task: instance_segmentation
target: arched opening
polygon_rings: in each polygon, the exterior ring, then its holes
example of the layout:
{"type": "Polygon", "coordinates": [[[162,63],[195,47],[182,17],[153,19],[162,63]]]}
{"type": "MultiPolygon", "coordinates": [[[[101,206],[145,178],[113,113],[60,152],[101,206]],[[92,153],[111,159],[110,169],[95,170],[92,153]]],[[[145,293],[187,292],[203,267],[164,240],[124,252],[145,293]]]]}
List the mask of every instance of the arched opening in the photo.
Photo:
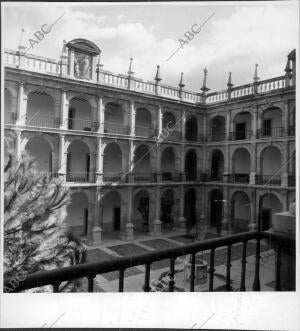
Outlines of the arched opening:
{"type": "Polygon", "coordinates": [[[138,146],[135,152],[134,161],[134,168],[133,170],[135,178],[135,181],[149,181],[152,179],[151,176],[150,157],[149,148],[145,145],[142,145],[138,146]]]}
{"type": "Polygon", "coordinates": [[[262,173],[261,184],[266,185],[281,185],[281,154],[279,150],[275,147],[274,146],[270,146],[266,148],[265,148],[261,155],[261,167],[262,173]]]}
{"type": "Polygon", "coordinates": [[[75,97],[70,101],[69,105],[68,122],[68,129],[73,130],[91,131],[92,129],[92,113],[90,104],[87,100],[80,98],[75,97]]]}
{"type": "Polygon", "coordinates": [[[189,188],[191,189],[187,189],[185,193],[184,208],[184,216],[186,220],[187,229],[189,230],[195,226],[196,222],[196,190],[193,188],[189,188]]]}
{"type": "Polygon", "coordinates": [[[163,117],[162,126],[165,131],[163,132],[168,132],[164,135],[164,139],[167,140],[179,140],[180,138],[180,132],[176,126],[176,117],[170,112],[165,112],[163,115],[163,117]]]}
{"type": "Polygon", "coordinates": [[[197,120],[193,117],[191,118],[189,118],[186,122],[186,137],[185,137],[187,141],[197,141],[198,135],[198,129],[197,120]]]}
{"type": "Polygon", "coordinates": [[[148,232],[149,230],[149,195],[147,191],[146,190],[142,190],[138,192],[137,193],[134,198],[133,215],[133,221],[134,227],[136,232],[140,231],[143,232],[148,232]]]}
{"type": "Polygon", "coordinates": [[[252,134],[251,125],[251,114],[248,112],[240,112],[235,116],[234,121],[234,130],[233,139],[235,140],[239,140],[250,139],[252,134]]]}
{"type": "Polygon", "coordinates": [[[249,183],[249,176],[251,169],[251,158],[249,153],[247,149],[243,148],[238,148],[234,153],[232,162],[233,164],[233,177],[235,182],[249,183]]]}
{"type": "Polygon", "coordinates": [[[12,124],[13,122],[13,114],[14,110],[13,103],[13,97],[10,91],[6,88],[5,89],[5,97],[4,95],[5,101],[4,116],[4,120],[5,124],[12,124]]]}
{"type": "Polygon", "coordinates": [[[210,226],[216,229],[219,236],[221,233],[221,228],[222,224],[221,223],[223,215],[223,195],[221,191],[217,189],[215,189],[211,191],[210,196],[210,226]]]}
{"type": "Polygon", "coordinates": [[[224,166],[224,158],[223,154],[220,150],[216,150],[212,153],[211,164],[211,178],[212,180],[221,181],[223,180],[224,166]]]}
{"type": "Polygon", "coordinates": [[[56,127],[55,115],[54,108],[54,103],[52,97],[46,93],[38,91],[36,91],[29,93],[27,103],[26,120],[26,125],[30,126],[45,127],[56,127]]]}
{"type": "Polygon", "coordinates": [[[90,152],[88,146],[83,141],[77,140],[71,143],[68,148],[67,161],[67,181],[74,182],[88,182],[90,179],[90,152]]]}
{"type": "Polygon", "coordinates": [[[238,232],[244,232],[249,231],[249,227],[251,216],[250,201],[248,195],[245,193],[240,191],[235,193],[232,198],[231,205],[231,225],[233,232],[237,233],[238,232]]]}
{"type": "Polygon", "coordinates": [[[45,172],[49,172],[51,173],[53,171],[52,166],[52,150],[50,144],[44,139],[40,137],[35,137],[30,139],[27,143],[25,147],[25,149],[30,155],[30,156],[34,157],[38,171],[45,172]]]}
{"type": "Polygon", "coordinates": [[[186,180],[189,181],[193,181],[197,179],[197,155],[195,151],[193,150],[191,150],[187,152],[185,156],[185,170],[186,180]]]}
{"type": "Polygon", "coordinates": [[[282,206],[280,201],[277,197],[277,196],[271,193],[268,193],[261,197],[259,216],[260,230],[265,231],[271,228],[272,227],[274,218],[276,213],[278,213],[282,212],[282,206]]]}
{"type": "Polygon", "coordinates": [[[162,224],[168,227],[169,226],[174,223],[174,210],[173,212],[174,206],[174,197],[173,190],[169,189],[168,189],[162,194],[161,199],[161,220],[162,224]]]}
{"type": "Polygon", "coordinates": [[[71,232],[78,236],[88,236],[88,226],[89,228],[88,219],[88,199],[86,195],[82,192],[76,192],[71,195],[71,203],[67,207],[67,212],[66,223],[71,232]]]}
{"type": "Polygon", "coordinates": [[[282,120],[282,116],[281,109],[277,107],[273,107],[265,110],[262,114],[261,129],[261,133],[262,137],[281,137],[283,134],[282,120]]]}
{"type": "Polygon", "coordinates": [[[210,127],[210,131],[211,141],[224,141],[225,139],[225,118],[221,116],[215,116],[211,121],[210,127]]]}
{"type": "Polygon", "coordinates": [[[126,134],[128,133],[128,129],[124,124],[123,111],[121,105],[111,102],[112,103],[108,103],[105,107],[104,126],[104,131],[105,133],[126,134]]]}
{"type": "Polygon", "coordinates": [[[175,155],[174,151],[172,147],[168,147],[164,149],[161,158],[161,164],[162,176],[162,180],[166,181],[171,180],[174,178],[175,168],[175,155]]]}
{"type": "Polygon", "coordinates": [[[153,133],[152,126],[151,114],[149,110],[144,108],[138,108],[136,111],[135,128],[135,132],[136,136],[138,136],[151,137],[153,133]]]}
{"type": "Polygon", "coordinates": [[[103,231],[111,232],[113,231],[117,231],[117,232],[121,230],[121,199],[120,194],[116,191],[111,191],[104,196],[102,204],[102,223],[103,231]]]}
{"type": "Polygon", "coordinates": [[[103,165],[104,181],[117,181],[121,178],[122,168],[122,153],[121,149],[118,144],[114,143],[109,143],[111,144],[107,145],[104,151],[103,161],[103,165]]]}

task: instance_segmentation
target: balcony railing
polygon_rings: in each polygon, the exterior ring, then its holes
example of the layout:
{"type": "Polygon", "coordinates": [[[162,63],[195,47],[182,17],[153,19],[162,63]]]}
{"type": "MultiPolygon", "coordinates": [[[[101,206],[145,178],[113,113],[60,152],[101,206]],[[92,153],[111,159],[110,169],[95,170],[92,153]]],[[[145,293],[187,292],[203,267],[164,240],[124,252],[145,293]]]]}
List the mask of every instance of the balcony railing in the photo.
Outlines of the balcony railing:
{"type": "Polygon", "coordinates": [[[288,178],[288,186],[293,187],[295,187],[296,178],[295,175],[289,175],[288,178]]]}
{"type": "Polygon", "coordinates": [[[13,112],[5,112],[4,115],[4,123],[7,124],[14,124],[15,120],[15,113],[13,112]]]}
{"type": "Polygon", "coordinates": [[[135,173],[133,174],[134,176],[134,181],[137,182],[156,182],[156,174],[152,173],[135,173]]]}
{"type": "Polygon", "coordinates": [[[68,125],[68,129],[71,130],[92,131],[93,126],[93,122],[91,120],[83,119],[77,119],[69,118],[68,120],[67,118],[68,125]]]}
{"type": "Polygon", "coordinates": [[[67,172],[66,177],[66,181],[69,182],[76,182],[81,183],[90,182],[94,182],[95,180],[95,174],[90,172],[67,172]]]}
{"type": "Polygon", "coordinates": [[[124,125],[120,123],[108,122],[106,121],[104,124],[104,133],[121,134],[129,134],[129,130],[128,126],[124,125]]]}
{"type": "Polygon", "coordinates": [[[198,178],[197,173],[191,173],[187,172],[186,171],[185,176],[186,181],[196,181],[198,178]]]}
{"type": "Polygon", "coordinates": [[[165,172],[164,171],[161,175],[162,181],[171,181],[180,182],[182,180],[182,176],[181,173],[165,172]]]}
{"type": "Polygon", "coordinates": [[[229,180],[234,183],[249,183],[249,174],[243,174],[239,173],[241,174],[235,174],[231,175],[229,180]]]}
{"type": "Polygon", "coordinates": [[[280,186],[281,184],[281,178],[280,176],[266,175],[257,175],[256,178],[256,183],[259,185],[269,185],[280,186]]]}
{"type": "Polygon", "coordinates": [[[208,135],[207,134],[207,139],[205,139],[209,142],[214,142],[225,141],[226,139],[226,135],[225,130],[224,132],[216,133],[212,133],[208,135]]]}
{"type": "Polygon", "coordinates": [[[135,127],[135,134],[136,136],[149,137],[153,137],[154,135],[154,131],[151,127],[141,126],[139,125],[135,127]]]}
{"type": "MultiPolygon", "coordinates": [[[[125,257],[116,257],[111,260],[101,262],[84,264],[30,274],[23,280],[19,282],[12,292],[18,292],[47,285],[51,285],[54,293],[60,291],[60,285],[64,282],[82,278],[88,281],[88,292],[94,292],[94,280],[97,275],[116,271],[119,273],[118,292],[124,292],[124,274],[127,269],[137,266],[145,265],[145,274],[144,278],[143,291],[147,292],[151,291],[150,283],[151,275],[151,266],[154,262],[169,259],[168,291],[174,292],[176,283],[175,270],[175,260],[187,255],[190,255],[190,264],[189,291],[194,293],[195,287],[196,253],[207,251],[209,258],[208,281],[208,290],[213,291],[217,289],[214,287],[215,271],[215,261],[216,249],[220,247],[226,247],[226,256],[224,256],[224,264],[226,264],[226,272],[223,291],[232,291],[231,261],[232,257],[231,251],[232,245],[241,243],[241,261],[239,291],[246,291],[246,274],[249,243],[255,242],[254,270],[252,284],[253,291],[260,291],[261,287],[260,282],[260,268],[262,264],[260,260],[261,246],[261,241],[266,242],[274,247],[275,254],[274,279],[274,291],[286,290],[281,281],[283,273],[280,262],[282,258],[283,251],[291,257],[291,261],[295,262],[295,240],[283,236],[268,232],[248,232],[235,235],[188,244],[178,247],[160,250],[138,255],[125,257]]],[[[10,279],[5,279],[4,284],[5,288],[10,288],[10,279]]],[[[295,290],[295,284],[291,282],[289,290],[295,290]]],[[[288,273],[289,269],[284,271],[288,273]]],[[[294,278],[292,274],[290,278],[294,278]]]]}
{"type": "Polygon", "coordinates": [[[284,133],[284,128],[282,127],[273,127],[271,128],[267,128],[260,130],[258,130],[258,137],[262,138],[275,137],[282,137],[284,133]]]}
{"type": "Polygon", "coordinates": [[[289,126],[288,129],[288,136],[295,136],[295,126],[289,126]]]}
{"type": "Polygon", "coordinates": [[[103,176],[103,181],[106,182],[121,182],[119,181],[125,182],[127,181],[127,177],[126,175],[125,177],[123,173],[104,173],[103,176]]]}
{"type": "Polygon", "coordinates": [[[230,135],[231,139],[234,140],[242,140],[251,139],[252,135],[252,130],[237,130],[239,131],[231,132],[230,135]]]}
{"type": "Polygon", "coordinates": [[[40,127],[44,127],[57,128],[58,126],[58,122],[56,118],[54,117],[44,115],[34,114],[26,114],[25,120],[25,124],[28,126],[40,127]]]}

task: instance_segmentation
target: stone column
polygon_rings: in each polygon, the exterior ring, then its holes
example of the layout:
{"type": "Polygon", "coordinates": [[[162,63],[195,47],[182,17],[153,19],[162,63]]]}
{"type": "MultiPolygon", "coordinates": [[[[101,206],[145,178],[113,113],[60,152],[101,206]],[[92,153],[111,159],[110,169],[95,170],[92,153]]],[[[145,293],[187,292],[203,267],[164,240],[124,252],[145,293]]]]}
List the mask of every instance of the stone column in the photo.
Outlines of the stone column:
{"type": "Polygon", "coordinates": [[[102,142],[102,138],[98,137],[97,136],[96,147],[97,151],[96,152],[96,170],[95,168],[96,176],[96,180],[97,184],[102,184],[103,182],[103,159],[102,142]]]}
{"type": "Polygon", "coordinates": [[[182,117],[181,122],[182,120],[181,126],[182,140],[185,141],[186,139],[186,112],[184,109],[182,112],[182,117]]]}
{"type": "Polygon", "coordinates": [[[230,155],[229,146],[228,143],[225,147],[225,152],[224,163],[224,167],[223,180],[224,182],[228,182],[229,177],[230,173],[230,165],[233,161],[230,159],[230,155]]]}
{"type": "Polygon", "coordinates": [[[135,136],[135,124],[136,114],[135,105],[133,101],[130,101],[130,134],[131,136],[135,136]]]}
{"type": "Polygon", "coordinates": [[[103,210],[101,188],[97,186],[96,190],[95,207],[95,218],[93,223],[92,234],[92,240],[94,245],[98,245],[101,244],[102,240],[102,216],[103,210]]]}
{"type": "Polygon", "coordinates": [[[257,226],[258,224],[256,206],[257,206],[256,199],[256,191],[254,188],[250,195],[250,202],[249,200],[250,206],[250,211],[251,215],[250,216],[249,231],[253,231],[257,230],[257,226]]]}
{"type": "Polygon", "coordinates": [[[52,173],[55,173],[56,171],[55,166],[56,162],[55,161],[56,157],[56,153],[53,151],[49,152],[51,153],[51,162],[49,171],[52,173]]]}
{"type": "Polygon", "coordinates": [[[60,112],[60,129],[64,130],[68,128],[68,112],[69,104],[66,97],[66,91],[62,89],[61,94],[60,112]]]}
{"type": "Polygon", "coordinates": [[[163,124],[163,115],[161,106],[159,104],[158,109],[158,120],[157,122],[158,126],[157,130],[158,128],[158,137],[161,137],[162,130],[163,124]]]}
{"type": "Polygon", "coordinates": [[[155,236],[157,235],[161,235],[161,222],[160,218],[161,214],[161,189],[158,185],[156,188],[156,199],[155,218],[153,221],[151,232],[151,235],[155,236]]]}
{"type": "Polygon", "coordinates": [[[224,201],[222,202],[223,204],[223,217],[221,221],[222,227],[222,232],[225,236],[226,235],[230,234],[230,227],[229,222],[230,216],[229,218],[230,210],[230,203],[229,199],[228,188],[226,187],[224,187],[223,192],[223,197],[224,201]]]}
{"type": "Polygon", "coordinates": [[[229,109],[226,115],[226,126],[225,139],[228,141],[230,138],[230,133],[231,117],[231,112],[229,109]]]}
{"type": "Polygon", "coordinates": [[[161,182],[161,153],[161,146],[159,143],[156,148],[156,166],[157,178],[157,182],[161,182]]]}
{"type": "Polygon", "coordinates": [[[203,137],[203,141],[207,141],[207,130],[208,132],[207,124],[208,124],[206,113],[202,118],[202,122],[203,126],[202,127],[203,137]]]}
{"type": "Polygon", "coordinates": [[[287,101],[284,105],[283,109],[282,120],[283,132],[284,130],[283,134],[284,136],[288,136],[289,126],[289,108],[288,103],[287,101]]]}
{"type": "MultiPolygon", "coordinates": [[[[288,141],[284,141],[283,146],[284,144],[282,160],[281,178],[281,186],[288,186],[288,165],[290,161],[289,158],[289,146],[288,141]]],[[[278,173],[277,175],[279,175],[278,173]]]]}
{"type": "Polygon", "coordinates": [[[254,185],[255,185],[256,181],[256,165],[258,160],[257,159],[257,143],[253,144],[253,155],[252,153],[251,158],[250,163],[251,161],[250,170],[251,168],[250,173],[249,184],[254,185]]]}
{"type": "Polygon", "coordinates": [[[89,202],[88,205],[88,221],[87,232],[87,236],[89,241],[93,241],[93,232],[95,216],[95,211],[96,207],[94,206],[97,205],[93,202],[89,202]]]}
{"type": "Polygon", "coordinates": [[[103,104],[103,100],[102,96],[98,96],[97,105],[97,113],[98,131],[100,133],[104,133],[104,126],[105,112],[105,108],[103,104]]]}
{"type": "Polygon", "coordinates": [[[59,135],[59,161],[58,174],[65,182],[66,178],[66,163],[67,159],[66,157],[67,153],[65,151],[65,135],[59,135]]]}
{"type": "Polygon", "coordinates": [[[256,139],[257,135],[257,123],[258,125],[257,120],[258,114],[257,109],[254,109],[253,113],[252,126],[252,139],[256,139]]]}
{"type": "Polygon", "coordinates": [[[126,240],[133,240],[134,238],[134,226],[132,222],[133,204],[133,198],[132,187],[130,187],[128,188],[127,201],[127,215],[126,230],[125,237],[126,235],[126,240]]]}
{"type": "Polygon", "coordinates": [[[18,88],[18,101],[17,106],[18,104],[17,111],[17,115],[16,124],[19,125],[25,125],[26,121],[27,100],[28,99],[24,92],[24,83],[19,83],[18,88]]]}
{"type": "Polygon", "coordinates": [[[90,153],[89,156],[90,160],[89,173],[89,177],[88,175],[89,182],[95,182],[96,180],[96,160],[98,153],[90,153]]]}
{"type": "Polygon", "coordinates": [[[183,183],[185,181],[186,181],[185,164],[185,146],[183,143],[181,146],[181,154],[180,167],[180,171],[182,178],[183,183]]]}
{"type": "Polygon", "coordinates": [[[184,204],[185,200],[184,187],[183,185],[180,186],[179,195],[179,215],[177,221],[179,227],[182,228],[186,228],[186,218],[184,216],[184,204]]]}

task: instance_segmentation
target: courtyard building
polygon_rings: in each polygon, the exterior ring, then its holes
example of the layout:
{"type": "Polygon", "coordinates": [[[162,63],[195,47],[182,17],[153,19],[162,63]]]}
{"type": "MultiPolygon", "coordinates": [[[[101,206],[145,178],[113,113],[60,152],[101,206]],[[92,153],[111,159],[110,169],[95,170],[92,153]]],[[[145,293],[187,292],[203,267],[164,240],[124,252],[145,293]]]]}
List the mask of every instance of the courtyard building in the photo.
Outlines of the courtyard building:
{"type": "Polygon", "coordinates": [[[13,134],[15,151],[18,156],[25,150],[36,159],[38,169],[62,179],[71,192],[71,203],[67,209],[67,226],[77,235],[85,239],[88,243],[97,245],[112,238],[131,241],[142,235],[155,236],[183,229],[191,233],[209,229],[223,235],[259,229],[266,230],[270,229],[276,213],[286,211],[295,198],[295,87],[296,73],[295,50],[288,54],[287,63],[282,76],[261,81],[256,64],[253,80],[245,85],[234,87],[230,72],[227,85],[223,91],[209,93],[207,83],[209,76],[205,68],[202,87],[199,92],[186,91],[182,73],[178,87],[163,85],[159,66],[154,73],[154,82],[144,81],[135,76],[131,58],[127,75],[117,74],[104,70],[101,61],[101,50],[93,42],[82,39],[75,39],[63,45],[60,60],[54,60],[26,53],[21,44],[18,51],[5,50],[5,106],[4,110],[5,132],[13,134]]]}

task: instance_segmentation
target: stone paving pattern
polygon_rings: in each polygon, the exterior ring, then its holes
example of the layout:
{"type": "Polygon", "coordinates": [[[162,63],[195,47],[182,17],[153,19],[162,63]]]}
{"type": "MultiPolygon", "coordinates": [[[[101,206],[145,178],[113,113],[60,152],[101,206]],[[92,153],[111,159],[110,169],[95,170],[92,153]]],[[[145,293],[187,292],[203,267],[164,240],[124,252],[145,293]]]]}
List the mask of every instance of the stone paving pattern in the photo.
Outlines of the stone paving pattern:
{"type": "MultiPolygon", "coordinates": [[[[94,248],[88,250],[88,262],[93,262],[108,261],[113,259],[117,256],[130,256],[144,253],[183,245],[185,243],[191,243],[193,240],[191,236],[181,235],[172,236],[136,241],[133,243],[126,243],[94,248]]],[[[225,290],[224,285],[226,277],[226,269],[227,247],[215,249],[215,264],[214,289],[218,291],[225,290]]],[[[125,291],[139,292],[143,290],[144,280],[145,266],[142,265],[126,269],[125,272],[124,286],[125,291]]],[[[115,271],[105,274],[97,275],[95,283],[95,292],[116,292],[118,288],[119,271],[115,271]]],[[[234,244],[231,249],[231,260],[232,267],[231,269],[232,287],[237,290],[239,286],[241,270],[242,244],[234,244]]],[[[248,242],[247,249],[246,287],[251,291],[254,273],[254,258],[256,246],[254,242],[248,242]]],[[[274,262],[261,264],[261,275],[268,274],[268,281],[262,285],[262,290],[272,290],[274,287],[274,262]]],[[[168,270],[170,263],[169,259],[165,259],[151,264],[151,280],[158,278],[161,273],[168,270]]],[[[183,273],[176,278],[176,285],[186,290],[189,290],[189,280],[184,280],[183,273]]],[[[195,291],[208,291],[208,281],[204,284],[196,284],[195,291]]],[[[209,262],[210,253],[207,251],[203,253],[203,258],[209,262]]],[[[262,243],[261,248],[262,255],[269,248],[262,243]]],[[[176,259],[176,266],[182,265],[183,257],[176,259]]],[[[216,235],[208,233],[204,239],[216,238],[216,235]]],[[[85,283],[81,289],[88,288],[85,283]]],[[[273,260],[272,257],[267,260],[273,260]]]]}

